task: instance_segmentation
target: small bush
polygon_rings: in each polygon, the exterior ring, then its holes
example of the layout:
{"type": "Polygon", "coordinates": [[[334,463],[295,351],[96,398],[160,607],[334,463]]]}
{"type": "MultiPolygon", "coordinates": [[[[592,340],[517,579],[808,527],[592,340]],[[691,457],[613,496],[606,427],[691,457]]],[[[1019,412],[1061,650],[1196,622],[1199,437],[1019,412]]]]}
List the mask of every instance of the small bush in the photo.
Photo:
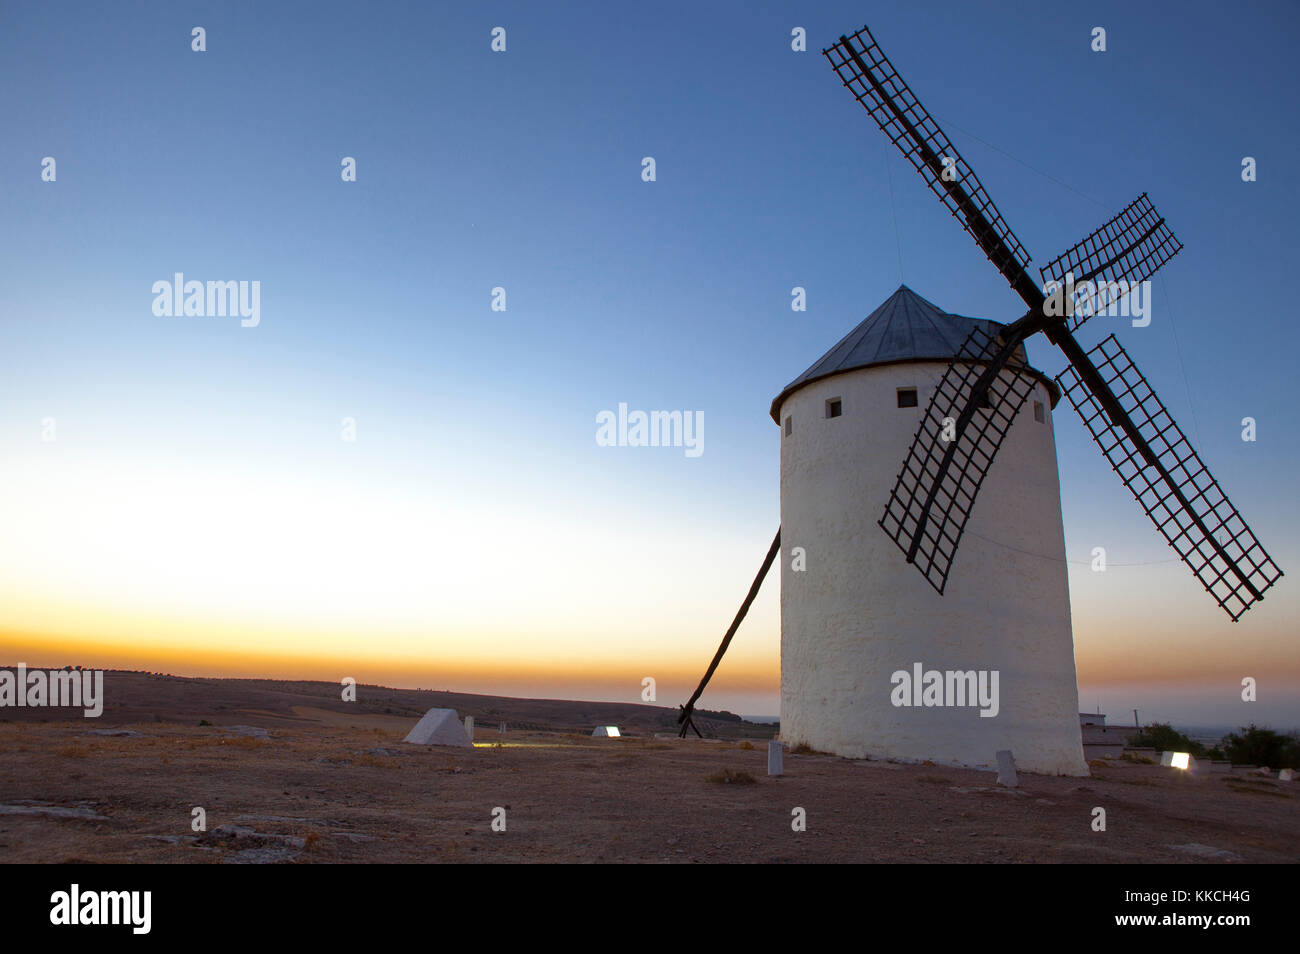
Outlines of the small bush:
{"type": "Polygon", "coordinates": [[[723,769],[706,777],[706,781],[725,784],[755,784],[757,780],[754,776],[747,772],[743,771],[733,771],[729,769],[723,769]]]}
{"type": "Polygon", "coordinates": [[[737,745],[736,748],[742,750],[753,750],[755,747],[748,740],[744,740],[737,745]]]}
{"type": "Polygon", "coordinates": [[[1122,761],[1143,764],[1157,764],[1156,761],[1148,757],[1129,752],[1124,752],[1120,757],[1122,761]]]}
{"type": "Polygon", "coordinates": [[[1275,769],[1300,766],[1300,738],[1293,734],[1287,735],[1252,724],[1236,733],[1229,734],[1223,741],[1222,748],[1233,763],[1266,766],[1275,769]]]}
{"type": "Polygon", "coordinates": [[[1207,754],[1205,747],[1201,744],[1193,741],[1183,734],[1178,732],[1167,723],[1152,723],[1136,735],[1130,738],[1128,744],[1136,748],[1153,748],[1160,751],[1188,752],[1196,758],[1206,758],[1207,754]]]}
{"type": "MultiPolygon", "coordinates": [[[[830,753],[824,752],[813,748],[802,742],[787,751],[794,755],[810,755],[831,757],[830,753]]],[[[927,764],[933,765],[933,762],[927,764]]]]}
{"type": "Polygon", "coordinates": [[[201,727],[208,726],[212,726],[212,724],[209,720],[203,719],[197,724],[201,727]]]}

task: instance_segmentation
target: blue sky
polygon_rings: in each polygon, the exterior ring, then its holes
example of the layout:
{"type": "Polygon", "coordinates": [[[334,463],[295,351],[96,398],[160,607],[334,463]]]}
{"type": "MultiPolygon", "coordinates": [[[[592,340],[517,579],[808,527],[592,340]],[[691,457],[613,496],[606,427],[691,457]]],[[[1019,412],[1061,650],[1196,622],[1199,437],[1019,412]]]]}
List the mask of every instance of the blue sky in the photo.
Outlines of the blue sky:
{"type": "MultiPolygon", "coordinates": [[[[202,473],[168,518],[137,508],[134,532],[147,550],[154,520],[174,524],[224,486],[253,494],[260,480],[319,486],[323,521],[340,486],[359,499],[433,500],[449,511],[496,514],[491,547],[441,535],[437,513],[411,525],[411,554],[473,552],[484,578],[533,573],[539,583],[496,623],[527,633],[531,614],[549,614],[532,645],[560,637],[575,656],[673,660],[702,671],[778,524],[778,430],[767,415],[769,400],[904,281],[948,311],[1010,321],[1024,308],[840,84],[819,50],[865,22],[981,179],[1039,267],[1147,191],[1186,248],[1158,277],[1150,328],[1098,317],[1079,336],[1088,348],[1114,330],[1280,565],[1297,567],[1296,432],[1290,396],[1297,339],[1285,281],[1293,269],[1297,204],[1289,166],[1300,152],[1294,48],[1300,8],[1283,2],[1248,4],[739,4],[8,4],[0,9],[0,174],[6,183],[0,261],[0,447],[16,467],[2,480],[14,512],[35,492],[49,511],[99,473],[130,484],[150,473],[173,488],[202,473]],[[595,414],[618,406],[703,411],[706,453],[597,448],[595,414]],[[191,280],[260,280],[262,323],[154,317],[150,285],[180,270],[191,280]],[[43,418],[58,420],[58,448],[37,442],[43,418]],[[356,445],[338,441],[343,416],[357,419],[356,445]],[[341,157],[357,158],[358,182],[340,182],[341,157]],[[1258,419],[1258,442],[1240,440],[1242,416],[1258,419]],[[792,286],[807,288],[808,311],[790,311],[792,286]],[[57,158],[58,182],[40,181],[43,156],[57,158]],[[1258,182],[1241,182],[1242,157],[1257,158],[1258,182]],[[1107,53],[1089,49],[1093,26],[1107,29],[1107,53]],[[808,52],[789,49],[794,26],[807,29],[808,52]],[[189,49],[194,25],[207,29],[207,52],[189,49]],[[507,52],[490,51],[494,26],[507,28],[507,52]],[[641,157],[655,157],[657,182],[641,181],[641,157]],[[507,311],[490,310],[492,287],[506,288],[507,311]],[[556,617],[579,636],[554,637],[556,617]],[[583,539],[555,555],[577,526],[583,539]],[[534,529],[514,540],[512,520],[534,529]]],[[[1278,641],[1297,611],[1289,576],[1234,628],[1182,566],[1157,564],[1095,578],[1072,566],[1076,640],[1144,684],[1189,640],[1221,660],[1225,686],[1278,662],[1278,641]],[[1142,661],[1109,653],[1117,629],[1160,650],[1142,661]]],[[[1056,425],[1070,559],[1104,544],[1117,565],[1172,557],[1063,403],[1056,425]]],[[[31,627],[43,600],[120,587],[90,564],[32,563],[40,524],[8,541],[4,562],[32,576],[10,586],[10,627],[31,627]]],[[[775,585],[767,589],[736,648],[770,673],[765,688],[721,686],[715,705],[772,712],[778,627],[775,585]]],[[[475,615],[460,586],[438,591],[433,561],[428,604],[420,603],[417,565],[402,622],[414,628],[475,615]]],[[[1186,690],[1168,711],[1188,721],[1222,701],[1217,689],[1186,690]]],[[[1286,691],[1268,718],[1300,725],[1295,654],[1286,691]]],[[[1042,338],[1030,342],[1030,360],[1053,375],[1065,362],[1042,338]]],[[[144,613],[167,598],[144,581],[121,612],[144,613]]],[[[168,535],[180,561],[203,541],[168,535]]],[[[1114,708],[1143,706],[1141,691],[1122,689],[1114,708]]],[[[260,528],[250,523],[241,539],[257,550],[260,528]]],[[[409,543],[398,507],[390,534],[409,543]]],[[[673,677],[662,701],[692,688],[673,677]]]]}

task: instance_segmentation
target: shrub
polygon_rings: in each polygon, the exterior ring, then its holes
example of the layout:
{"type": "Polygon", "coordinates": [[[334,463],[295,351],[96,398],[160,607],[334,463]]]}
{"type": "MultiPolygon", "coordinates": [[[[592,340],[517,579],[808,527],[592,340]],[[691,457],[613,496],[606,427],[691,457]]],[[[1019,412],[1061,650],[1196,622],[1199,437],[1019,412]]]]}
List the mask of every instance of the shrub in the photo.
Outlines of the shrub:
{"type": "MultiPolygon", "coordinates": [[[[830,753],[815,749],[805,743],[802,742],[787,750],[790,754],[797,755],[809,755],[827,757],[835,757],[830,753]]],[[[934,763],[928,763],[933,765],[934,763]]]]}
{"type": "Polygon", "coordinates": [[[1196,758],[1207,758],[1205,747],[1199,743],[1194,742],[1167,723],[1153,723],[1129,740],[1129,747],[1140,748],[1148,747],[1163,751],[1179,751],[1188,752],[1196,758]]]}
{"type": "Polygon", "coordinates": [[[1241,729],[1239,733],[1231,733],[1223,740],[1222,747],[1229,759],[1236,764],[1253,764],[1276,769],[1300,766],[1300,741],[1294,734],[1287,735],[1252,724],[1241,729]]]}
{"type": "Polygon", "coordinates": [[[743,771],[733,771],[729,769],[723,769],[706,777],[707,781],[726,784],[755,784],[757,780],[750,773],[743,771]]]}

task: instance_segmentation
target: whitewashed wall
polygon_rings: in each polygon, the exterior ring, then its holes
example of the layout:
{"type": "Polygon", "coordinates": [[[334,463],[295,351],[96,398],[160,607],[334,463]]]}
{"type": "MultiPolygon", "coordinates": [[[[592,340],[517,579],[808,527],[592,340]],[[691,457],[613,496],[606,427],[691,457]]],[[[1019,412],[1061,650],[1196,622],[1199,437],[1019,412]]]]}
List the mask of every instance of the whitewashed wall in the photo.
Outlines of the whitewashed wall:
{"type": "Polygon", "coordinates": [[[887,365],[843,373],[809,384],[787,397],[781,408],[782,638],[782,739],[846,757],[893,758],[972,766],[994,766],[996,750],[1011,749],[1021,770],[1051,774],[1087,775],[1082,748],[1056,456],[1048,390],[1039,382],[1012,427],[977,499],[943,596],[938,595],[877,524],[907,449],[945,365],[929,362],[887,365]],[[995,718],[980,718],[978,708],[896,708],[890,703],[891,673],[918,663],[937,670],[999,670],[1000,713],[995,718]],[[918,388],[918,407],[897,408],[897,388],[918,388]],[[791,571],[793,548],[806,549],[807,571],[791,571]],[[843,416],[826,419],[825,402],[839,397],[843,416]],[[1045,424],[1034,421],[1033,401],[1044,404],[1045,424]],[[784,435],[785,418],[793,417],[793,433],[784,435]]]}

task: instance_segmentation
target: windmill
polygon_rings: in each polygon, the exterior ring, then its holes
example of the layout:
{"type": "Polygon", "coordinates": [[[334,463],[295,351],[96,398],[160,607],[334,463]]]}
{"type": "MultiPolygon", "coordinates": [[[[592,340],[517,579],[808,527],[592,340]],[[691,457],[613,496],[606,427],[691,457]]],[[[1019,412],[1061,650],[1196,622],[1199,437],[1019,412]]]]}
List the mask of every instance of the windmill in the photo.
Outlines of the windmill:
{"type": "MultiPolygon", "coordinates": [[[[993,462],[1028,398],[1043,382],[1025,359],[1024,341],[1041,332],[1070,362],[1056,380],[1114,470],[1171,547],[1235,623],[1282,575],[1114,335],[1086,352],[1073,335],[1102,305],[1147,280],[1182,248],[1145,193],[1112,219],[1040,270],[1046,291],[1028,273],[1030,258],[971,169],[893,67],[866,26],[851,36],[843,35],[823,53],[847,89],[913,166],[1024,302],[1028,311],[1007,326],[978,321],[951,326],[970,329],[940,376],[889,493],[879,527],[940,597],[946,593],[957,550],[993,462]],[[1076,309],[1074,289],[1088,289],[1088,298],[1076,309]]],[[[682,736],[692,727],[692,710],[754,598],[782,542],[780,529],[759,573],[698,689],[678,715],[682,736]]],[[[783,399],[805,380],[817,381],[816,364],[772,403],[775,418],[783,399]]],[[[783,586],[783,698],[785,677],[785,590],[783,586]]],[[[1068,666],[1073,683],[1072,641],[1068,666]]]]}

